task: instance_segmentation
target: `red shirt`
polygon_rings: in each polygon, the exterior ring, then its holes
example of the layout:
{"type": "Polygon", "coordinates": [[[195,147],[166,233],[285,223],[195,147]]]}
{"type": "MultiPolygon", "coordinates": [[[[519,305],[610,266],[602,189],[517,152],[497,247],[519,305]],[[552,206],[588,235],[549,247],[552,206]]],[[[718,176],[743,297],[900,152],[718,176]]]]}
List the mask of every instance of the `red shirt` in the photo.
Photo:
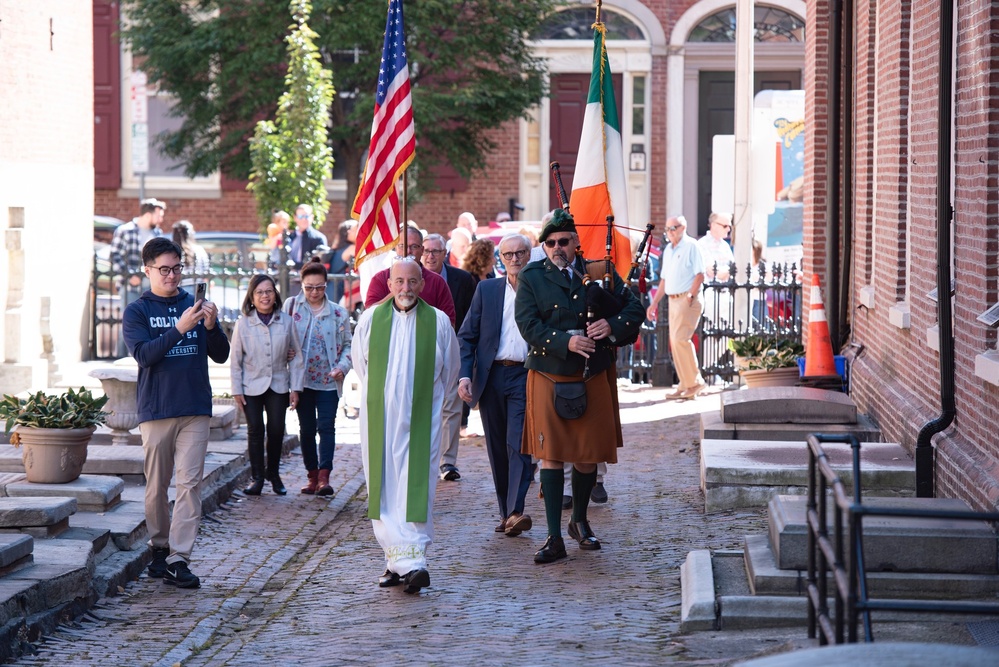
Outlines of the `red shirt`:
{"type": "MultiPolygon", "coordinates": [[[[457,319],[452,296],[447,283],[442,276],[421,266],[423,277],[425,284],[419,296],[425,302],[447,314],[453,327],[457,319]]],[[[376,305],[390,295],[388,284],[390,269],[384,269],[373,276],[369,284],[364,305],[366,309],[376,305]]]]}

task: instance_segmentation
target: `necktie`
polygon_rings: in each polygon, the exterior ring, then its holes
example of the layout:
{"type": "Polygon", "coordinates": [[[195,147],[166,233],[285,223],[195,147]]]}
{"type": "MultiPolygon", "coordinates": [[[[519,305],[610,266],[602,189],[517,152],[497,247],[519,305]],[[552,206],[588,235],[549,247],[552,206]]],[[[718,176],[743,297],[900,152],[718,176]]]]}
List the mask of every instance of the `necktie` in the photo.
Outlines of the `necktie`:
{"type": "Polygon", "coordinates": [[[568,268],[564,268],[561,270],[567,282],[571,284],[571,279],[570,274],[568,268]]]}

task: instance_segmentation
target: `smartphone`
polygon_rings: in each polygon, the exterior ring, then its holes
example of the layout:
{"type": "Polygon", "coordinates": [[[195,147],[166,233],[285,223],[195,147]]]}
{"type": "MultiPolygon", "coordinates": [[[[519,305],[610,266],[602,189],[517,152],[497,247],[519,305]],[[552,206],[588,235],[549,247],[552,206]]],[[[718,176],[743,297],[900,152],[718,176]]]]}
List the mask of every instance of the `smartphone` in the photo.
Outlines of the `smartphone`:
{"type": "Polygon", "coordinates": [[[200,299],[203,303],[206,299],[207,289],[207,282],[198,282],[196,286],[196,292],[195,297],[197,303],[200,299]]]}

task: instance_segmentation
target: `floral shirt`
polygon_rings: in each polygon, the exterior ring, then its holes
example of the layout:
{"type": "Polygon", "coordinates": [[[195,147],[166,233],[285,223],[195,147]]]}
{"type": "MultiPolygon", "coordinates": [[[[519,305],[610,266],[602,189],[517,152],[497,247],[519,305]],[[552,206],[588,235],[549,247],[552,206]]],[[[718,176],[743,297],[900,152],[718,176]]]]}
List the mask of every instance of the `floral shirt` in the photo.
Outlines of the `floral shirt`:
{"type": "Polygon", "coordinates": [[[327,344],[319,327],[312,326],[309,336],[309,342],[307,346],[308,356],[305,360],[305,376],[304,387],[315,390],[326,391],[336,388],[334,379],[330,376],[331,368],[329,360],[327,344]]]}

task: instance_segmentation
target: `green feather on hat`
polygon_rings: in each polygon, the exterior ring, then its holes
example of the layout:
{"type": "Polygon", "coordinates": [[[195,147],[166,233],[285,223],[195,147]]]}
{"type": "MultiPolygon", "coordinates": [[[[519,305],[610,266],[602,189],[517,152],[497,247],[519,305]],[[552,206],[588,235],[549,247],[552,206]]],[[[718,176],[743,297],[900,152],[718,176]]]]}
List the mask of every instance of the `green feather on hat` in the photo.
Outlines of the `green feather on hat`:
{"type": "Polygon", "coordinates": [[[550,234],[560,232],[568,232],[577,233],[573,218],[569,212],[561,208],[554,209],[553,218],[545,224],[539,236],[539,242],[543,242],[550,234]]]}

